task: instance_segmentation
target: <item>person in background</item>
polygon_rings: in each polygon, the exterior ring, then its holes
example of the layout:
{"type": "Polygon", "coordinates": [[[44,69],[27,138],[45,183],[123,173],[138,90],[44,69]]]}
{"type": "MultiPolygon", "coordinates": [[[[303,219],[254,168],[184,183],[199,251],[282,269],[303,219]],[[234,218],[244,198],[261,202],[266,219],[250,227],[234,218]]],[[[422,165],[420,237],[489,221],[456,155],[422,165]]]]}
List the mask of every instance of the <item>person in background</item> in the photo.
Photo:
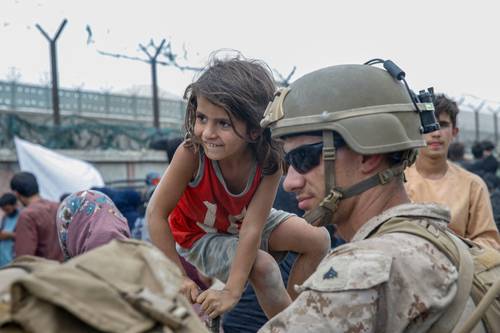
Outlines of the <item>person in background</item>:
{"type": "MultiPolygon", "coordinates": [[[[466,168],[467,170],[476,174],[482,178],[486,184],[490,193],[494,192],[500,184],[500,178],[497,176],[498,162],[493,153],[495,147],[493,143],[489,140],[485,140],[474,144],[472,148],[473,153],[475,158],[474,162],[469,164],[466,168]]],[[[493,207],[494,212],[496,207],[493,207]]],[[[495,198],[495,202],[497,201],[495,198]]]]}
{"type": "Polygon", "coordinates": [[[134,230],[136,220],[140,215],[139,211],[140,207],[143,203],[140,193],[134,189],[130,188],[121,188],[117,189],[106,186],[104,187],[92,187],[91,190],[98,191],[107,195],[113,202],[116,206],[120,212],[126,219],[130,230],[134,230]]]}
{"type": "Polygon", "coordinates": [[[489,174],[496,175],[498,167],[498,162],[493,153],[495,149],[495,145],[491,141],[487,140],[483,140],[481,143],[483,149],[482,164],[483,173],[485,174],[489,174]]]}
{"type": "Polygon", "coordinates": [[[146,241],[151,242],[149,235],[145,214],[146,209],[149,201],[153,193],[161,178],[160,174],[156,172],[150,172],[146,175],[145,182],[146,187],[142,195],[142,203],[138,209],[139,215],[134,223],[134,227],[131,231],[132,238],[146,241]]]}
{"type": "Polygon", "coordinates": [[[449,160],[459,165],[465,169],[468,169],[471,163],[465,159],[465,145],[461,142],[454,142],[450,143],[447,156],[448,160],[449,160]]]}
{"type": "Polygon", "coordinates": [[[19,210],[17,206],[17,200],[15,195],[11,193],[5,193],[0,199],[0,207],[4,214],[0,222],[0,268],[10,263],[13,259],[14,255],[13,256],[15,237],[15,230],[17,222],[19,215],[19,210]]]}
{"type": "Polygon", "coordinates": [[[471,152],[475,161],[481,160],[483,156],[483,147],[481,143],[482,142],[474,142],[471,148],[471,152]]]}
{"type": "Polygon", "coordinates": [[[181,137],[175,137],[166,141],[166,144],[165,149],[167,154],[168,162],[171,163],[173,159],[174,154],[178,147],[183,141],[183,138],[181,137]]]}
{"type": "Polygon", "coordinates": [[[71,193],[66,192],[66,193],[61,194],[60,198],[59,196],[59,201],[60,203],[70,195],[71,193]]]}
{"type": "Polygon", "coordinates": [[[471,148],[471,152],[473,156],[473,161],[471,161],[467,169],[469,171],[477,175],[482,176],[483,170],[482,160],[483,156],[483,148],[481,143],[479,142],[474,142],[471,148]]]}
{"type": "Polygon", "coordinates": [[[500,237],[494,219],[487,186],[481,178],[447,160],[447,156],[449,144],[458,133],[457,121],[458,107],[456,103],[444,95],[437,95],[434,102],[436,119],[440,122],[440,129],[424,135],[427,146],[420,149],[415,164],[406,170],[405,174],[407,179],[405,186],[411,200],[418,203],[429,202],[436,202],[447,206],[451,211],[451,222],[448,226],[459,235],[500,250],[500,237]]]}
{"type": "Polygon", "coordinates": [[[16,227],[15,256],[32,255],[54,260],[63,261],[63,254],[58,243],[58,238],[55,223],[59,203],[42,198],[39,193],[39,187],[36,178],[32,173],[26,172],[19,172],[14,175],[10,182],[10,186],[17,198],[25,207],[20,213],[16,227]]]}
{"type": "Polygon", "coordinates": [[[130,232],[127,221],[117,208],[113,202],[108,196],[101,192],[92,190],[87,190],[74,193],[65,198],[58,208],[56,221],[59,244],[66,260],[105,244],[114,239],[126,239],[130,238],[130,232]]]}

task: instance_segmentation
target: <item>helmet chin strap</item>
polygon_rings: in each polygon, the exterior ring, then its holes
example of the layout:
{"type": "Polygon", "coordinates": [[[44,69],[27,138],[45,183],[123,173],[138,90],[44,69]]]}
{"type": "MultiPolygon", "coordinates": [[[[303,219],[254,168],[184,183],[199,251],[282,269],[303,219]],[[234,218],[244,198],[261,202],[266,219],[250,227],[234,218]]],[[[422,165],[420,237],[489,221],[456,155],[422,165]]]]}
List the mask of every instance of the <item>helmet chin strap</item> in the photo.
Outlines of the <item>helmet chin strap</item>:
{"type": "Polygon", "coordinates": [[[318,206],[304,215],[304,219],[310,223],[319,226],[324,226],[331,223],[334,214],[337,210],[340,201],[360,194],[373,187],[390,183],[395,178],[404,178],[404,169],[415,160],[416,156],[415,151],[408,151],[402,157],[402,162],[390,168],[384,170],[372,176],[353,185],[346,189],[342,189],[335,186],[335,170],[336,148],[334,144],[334,131],[323,131],[323,157],[324,163],[325,193],[326,195],[318,206]]]}
{"type": "Polygon", "coordinates": [[[335,188],[335,170],[336,148],[334,144],[334,132],[325,130],[323,133],[323,151],[322,156],[324,163],[325,191],[326,195],[318,206],[305,214],[303,218],[310,223],[319,226],[324,226],[330,223],[337,208],[338,204],[343,197],[343,193],[335,188]]]}

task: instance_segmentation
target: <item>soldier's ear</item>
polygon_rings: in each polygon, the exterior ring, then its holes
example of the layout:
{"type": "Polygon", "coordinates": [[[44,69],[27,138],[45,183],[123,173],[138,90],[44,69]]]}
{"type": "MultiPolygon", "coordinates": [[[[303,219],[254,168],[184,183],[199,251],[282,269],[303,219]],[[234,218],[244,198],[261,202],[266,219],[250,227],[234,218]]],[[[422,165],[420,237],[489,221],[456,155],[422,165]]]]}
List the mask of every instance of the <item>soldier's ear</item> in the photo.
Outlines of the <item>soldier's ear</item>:
{"type": "Polygon", "coordinates": [[[367,174],[371,174],[378,170],[385,159],[384,160],[384,155],[380,154],[375,154],[373,155],[365,155],[361,156],[361,162],[360,169],[362,173],[367,174]]]}

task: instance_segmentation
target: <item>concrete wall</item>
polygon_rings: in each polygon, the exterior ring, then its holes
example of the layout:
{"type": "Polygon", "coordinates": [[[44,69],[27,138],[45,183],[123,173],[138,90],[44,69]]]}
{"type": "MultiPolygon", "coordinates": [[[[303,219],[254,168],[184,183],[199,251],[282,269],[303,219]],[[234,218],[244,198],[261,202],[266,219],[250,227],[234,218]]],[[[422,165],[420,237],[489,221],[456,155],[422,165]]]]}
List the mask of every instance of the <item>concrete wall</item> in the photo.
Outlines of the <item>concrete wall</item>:
{"type": "MultiPolygon", "coordinates": [[[[144,179],[149,172],[158,172],[161,176],[168,164],[165,152],[149,150],[137,151],[114,151],[110,150],[102,151],[95,150],[91,151],[61,150],[56,150],[57,152],[69,157],[75,158],[87,161],[99,170],[106,183],[119,180],[125,180],[144,179]]],[[[19,167],[15,151],[4,149],[0,151],[0,195],[10,190],[10,180],[14,173],[19,172],[19,167]]],[[[130,185],[137,184],[130,182],[130,185]]],[[[126,183],[119,183],[125,186],[126,183]]]]}

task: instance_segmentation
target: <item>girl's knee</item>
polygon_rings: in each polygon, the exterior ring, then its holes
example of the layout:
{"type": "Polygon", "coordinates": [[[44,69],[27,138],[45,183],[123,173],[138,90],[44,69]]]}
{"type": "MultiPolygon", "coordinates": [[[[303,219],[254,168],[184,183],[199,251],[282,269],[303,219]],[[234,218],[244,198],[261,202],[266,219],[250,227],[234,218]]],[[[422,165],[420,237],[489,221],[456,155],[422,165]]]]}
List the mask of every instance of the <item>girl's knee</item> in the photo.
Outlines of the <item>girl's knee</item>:
{"type": "Polygon", "coordinates": [[[331,238],[329,233],[327,229],[323,227],[315,227],[314,239],[315,240],[311,241],[312,251],[319,254],[326,255],[326,253],[330,250],[331,246],[331,238]]]}
{"type": "Polygon", "coordinates": [[[270,277],[277,274],[277,275],[281,276],[279,272],[279,267],[274,258],[268,253],[262,250],[258,250],[254,264],[250,273],[249,279],[254,283],[254,281],[259,280],[270,277]]]}

